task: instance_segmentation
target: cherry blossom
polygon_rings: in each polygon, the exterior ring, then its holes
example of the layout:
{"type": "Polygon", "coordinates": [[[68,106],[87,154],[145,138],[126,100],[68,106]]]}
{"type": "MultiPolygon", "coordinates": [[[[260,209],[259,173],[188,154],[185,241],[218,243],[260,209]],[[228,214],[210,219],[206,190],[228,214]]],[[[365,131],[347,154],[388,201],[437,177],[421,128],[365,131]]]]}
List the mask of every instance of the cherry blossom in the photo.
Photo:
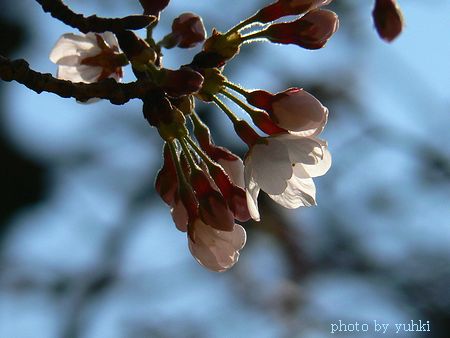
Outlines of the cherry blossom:
{"type": "Polygon", "coordinates": [[[287,130],[294,134],[301,136],[312,136],[320,134],[326,124],[328,116],[328,109],[321,104],[321,102],[305,90],[297,88],[290,88],[275,95],[262,90],[258,90],[248,93],[247,100],[250,104],[267,111],[278,126],[287,130]]]}
{"type": "Polygon", "coordinates": [[[220,272],[226,271],[234,265],[239,260],[239,252],[244,246],[246,242],[246,232],[242,226],[235,224],[232,231],[223,231],[215,229],[198,219],[193,224],[192,236],[188,236],[188,245],[191,253],[198,262],[203,266],[213,271],[220,272]]]}
{"type": "Polygon", "coordinates": [[[119,49],[117,40],[113,33],[107,32],[101,34],[91,33],[84,35],[77,35],[69,33],[62,35],[56,43],[49,56],[50,60],[58,65],[57,78],[74,82],[80,82],[91,83],[108,78],[112,78],[119,82],[123,75],[121,67],[127,63],[119,49]]]}
{"type": "Polygon", "coordinates": [[[245,159],[245,169],[244,173],[248,207],[253,220],[260,220],[257,200],[260,190],[265,191],[274,201],[287,208],[293,209],[302,206],[311,206],[316,204],[315,193],[315,186],[312,178],[323,175],[327,172],[331,165],[331,156],[324,141],[314,137],[304,137],[285,133],[263,138],[250,148],[245,159]]]}

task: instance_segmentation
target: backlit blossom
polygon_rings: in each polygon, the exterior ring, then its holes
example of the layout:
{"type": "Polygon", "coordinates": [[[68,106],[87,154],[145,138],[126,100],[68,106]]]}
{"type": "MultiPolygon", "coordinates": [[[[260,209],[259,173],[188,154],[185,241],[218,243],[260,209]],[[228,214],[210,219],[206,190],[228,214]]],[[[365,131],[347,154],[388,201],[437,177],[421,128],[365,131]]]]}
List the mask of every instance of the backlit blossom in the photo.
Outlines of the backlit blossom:
{"type": "Polygon", "coordinates": [[[302,17],[292,22],[286,22],[271,24],[261,36],[263,36],[272,42],[283,44],[294,44],[307,49],[318,49],[323,47],[337,30],[339,26],[338,16],[333,11],[318,9],[309,12],[302,17]]]}
{"type": "Polygon", "coordinates": [[[188,236],[188,245],[191,253],[198,262],[205,267],[213,271],[222,272],[232,267],[238,260],[239,256],[239,252],[244,246],[246,242],[246,232],[242,226],[235,224],[232,231],[223,231],[215,229],[198,219],[193,225],[192,236],[188,236]]]}
{"type": "Polygon", "coordinates": [[[296,208],[302,206],[316,205],[315,194],[315,186],[312,178],[325,174],[331,166],[331,156],[324,141],[313,137],[302,137],[286,133],[263,138],[249,150],[245,160],[245,172],[244,172],[246,188],[248,208],[253,219],[260,220],[257,201],[260,190],[265,191],[274,201],[287,208],[296,208]]]}
{"type": "Polygon", "coordinates": [[[328,109],[321,104],[321,102],[305,90],[297,88],[290,88],[275,95],[261,90],[250,92],[247,97],[247,101],[257,107],[266,110],[277,125],[299,136],[311,136],[320,134],[326,124],[328,116],[328,109]]]}
{"type": "Polygon", "coordinates": [[[112,78],[119,82],[123,76],[122,71],[122,67],[126,62],[119,50],[118,41],[112,32],[106,32],[101,34],[91,33],[84,35],[77,35],[69,33],[62,35],[55,45],[50,54],[50,60],[58,65],[57,78],[74,82],[78,82],[93,83],[108,78],[112,78]]]}

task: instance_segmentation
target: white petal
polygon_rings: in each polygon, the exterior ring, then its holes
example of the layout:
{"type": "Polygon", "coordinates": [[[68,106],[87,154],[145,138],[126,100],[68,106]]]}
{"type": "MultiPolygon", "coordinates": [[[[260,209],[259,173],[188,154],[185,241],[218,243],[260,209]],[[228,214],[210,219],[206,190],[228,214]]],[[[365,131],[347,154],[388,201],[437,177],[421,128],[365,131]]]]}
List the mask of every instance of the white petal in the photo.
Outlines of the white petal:
{"type": "MultiPolygon", "coordinates": [[[[326,149],[323,149],[323,157],[317,163],[313,165],[309,165],[303,164],[303,169],[307,172],[310,177],[315,177],[324,175],[330,168],[332,163],[332,158],[330,153],[328,149],[324,148],[326,149]]],[[[296,168],[294,168],[294,173],[296,173],[296,168]]]]}
{"type": "Polygon", "coordinates": [[[50,60],[55,63],[65,65],[74,65],[79,64],[80,57],[92,56],[100,53],[100,49],[95,42],[92,41],[88,36],[84,36],[72,34],[64,34],[56,43],[49,56],[50,60]]]}
{"type": "Polygon", "coordinates": [[[118,73],[113,72],[109,77],[109,78],[113,78],[116,82],[120,82],[122,81],[122,77],[117,74],[118,73]]]}
{"type": "Polygon", "coordinates": [[[288,181],[287,189],[281,194],[277,195],[269,195],[274,201],[286,208],[293,209],[297,208],[301,206],[308,206],[316,205],[315,197],[316,191],[314,183],[311,178],[301,178],[294,176],[288,181]]]}
{"type": "Polygon", "coordinates": [[[240,250],[245,246],[247,237],[245,229],[240,225],[239,224],[235,224],[235,228],[232,234],[232,240],[231,242],[235,250],[240,250]]]}
{"type": "Polygon", "coordinates": [[[291,132],[295,132],[300,136],[308,136],[320,133],[327,121],[328,109],[321,104],[313,95],[301,89],[282,94],[281,94],[275,99],[272,105],[273,113],[279,126],[291,132]]]}
{"type": "Polygon", "coordinates": [[[256,221],[260,221],[260,216],[258,208],[258,204],[257,200],[259,193],[260,189],[256,182],[255,182],[251,176],[252,167],[250,162],[246,160],[245,165],[244,173],[247,204],[251,218],[256,221]]]}
{"type": "Polygon", "coordinates": [[[297,163],[308,164],[313,165],[318,163],[322,159],[323,155],[323,147],[320,140],[312,137],[301,137],[294,135],[285,133],[287,134],[279,134],[274,137],[284,144],[289,154],[289,157],[292,164],[297,163]]]}
{"type": "Polygon", "coordinates": [[[100,75],[101,75],[102,69],[101,67],[95,67],[84,65],[76,67],[68,66],[58,66],[57,77],[59,79],[68,80],[74,82],[78,82],[91,83],[96,82],[100,75]]]}
{"type": "Polygon", "coordinates": [[[292,167],[287,147],[275,138],[267,138],[267,144],[257,144],[253,146],[249,155],[252,162],[252,171],[251,175],[255,181],[263,191],[272,194],[280,194],[286,189],[286,182],[292,175],[292,167]]]}
{"type": "Polygon", "coordinates": [[[240,226],[236,224],[233,230],[229,232],[216,230],[209,226],[199,220],[194,223],[194,233],[195,243],[188,235],[188,245],[192,254],[199,263],[209,269],[217,272],[221,272],[230,268],[238,261],[239,255],[239,250],[245,245],[246,239],[246,234],[244,229],[240,226]]]}
{"type": "Polygon", "coordinates": [[[316,136],[320,134],[322,132],[326,125],[328,120],[328,109],[326,109],[326,114],[325,112],[321,121],[317,121],[308,125],[308,129],[307,129],[303,131],[293,131],[289,130],[289,133],[293,134],[293,135],[305,137],[316,136]]]}
{"type": "Polygon", "coordinates": [[[101,34],[102,37],[106,43],[110,48],[119,47],[119,44],[117,39],[115,35],[111,32],[108,31],[101,34]]]}
{"type": "Polygon", "coordinates": [[[237,160],[232,161],[221,159],[218,160],[218,162],[222,167],[228,175],[233,183],[238,186],[242,188],[244,187],[244,166],[242,160],[239,158],[235,159],[237,160]]]}

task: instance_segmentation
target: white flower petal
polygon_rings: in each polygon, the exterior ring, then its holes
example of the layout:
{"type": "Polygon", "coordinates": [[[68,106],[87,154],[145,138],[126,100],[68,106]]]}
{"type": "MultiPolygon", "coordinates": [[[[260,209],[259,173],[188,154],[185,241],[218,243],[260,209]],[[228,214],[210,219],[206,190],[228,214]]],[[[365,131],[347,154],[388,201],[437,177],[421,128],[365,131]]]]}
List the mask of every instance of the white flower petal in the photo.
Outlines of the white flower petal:
{"type": "MultiPolygon", "coordinates": [[[[307,172],[310,177],[315,177],[324,175],[330,168],[332,163],[332,159],[331,154],[327,148],[323,149],[323,157],[316,164],[312,165],[303,164],[303,169],[307,172]]],[[[296,173],[296,169],[294,166],[294,174],[296,173]]]]}
{"type": "Polygon", "coordinates": [[[102,37],[106,43],[110,48],[119,47],[119,44],[117,39],[115,35],[111,32],[108,31],[101,34],[102,37]]]}
{"type": "Polygon", "coordinates": [[[322,141],[313,137],[301,137],[294,135],[286,133],[287,134],[279,134],[275,136],[279,142],[283,143],[287,150],[292,164],[297,163],[308,164],[313,165],[318,163],[322,159],[323,155],[323,150],[322,141]]]}
{"type": "Polygon", "coordinates": [[[320,133],[327,121],[328,109],[322,105],[320,101],[316,99],[313,95],[301,89],[292,89],[282,93],[278,94],[272,104],[272,112],[276,119],[278,125],[283,128],[300,136],[308,136],[320,133]]]}
{"type": "Polygon", "coordinates": [[[245,187],[246,194],[247,204],[251,218],[256,221],[260,221],[260,216],[259,212],[257,199],[260,191],[260,188],[251,176],[252,167],[250,161],[246,159],[245,164],[244,174],[245,182],[245,187]]]}
{"type": "Polygon", "coordinates": [[[315,197],[316,191],[314,181],[310,178],[301,178],[294,176],[288,181],[287,189],[281,194],[277,195],[269,195],[274,201],[286,208],[290,209],[294,209],[303,206],[309,207],[310,206],[316,205],[315,197]]]}
{"type": "Polygon", "coordinates": [[[227,232],[214,229],[208,225],[199,220],[194,223],[194,233],[195,243],[188,235],[188,245],[191,252],[195,259],[202,265],[209,269],[217,272],[221,272],[230,268],[238,261],[239,255],[239,250],[242,249],[246,241],[246,234],[244,229],[239,225],[235,224],[233,231],[227,232]]]}
{"type": "Polygon", "coordinates": [[[55,45],[51,52],[49,57],[51,61],[58,64],[67,65],[76,65],[73,63],[75,59],[74,57],[78,57],[78,65],[81,57],[93,56],[97,54],[101,51],[95,42],[91,38],[87,36],[77,35],[69,33],[62,35],[55,45]]]}
{"type": "Polygon", "coordinates": [[[278,142],[277,138],[267,138],[267,144],[257,144],[252,147],[250,155],[253,166],[251,175],[262,190],[268,193],[275,194],[282,193],[286,187],[286,182],[292,175],[292,168],[287,147],[282,142],[278,142]]]}
{"type": "Polygon", "coordinates": [[[101,75],[102,69],[101,67],[94,67],[85,65],[81,65],[76,67],[68,66],[58,66],[57,77],[59,79],[68,80],[74,82],[78,82],[91,83],[96,82],[100,75],[101,75]]]}
{"type": "Polygon", "coordinates": [[[218,160],[218,165],[219,163],[228,175],[233,183],[238,186],[242,188],[244,187],[244,166],[242,160],[239,158],[233,161],[225,160],[221,158],[221,159],[218,160]]]}

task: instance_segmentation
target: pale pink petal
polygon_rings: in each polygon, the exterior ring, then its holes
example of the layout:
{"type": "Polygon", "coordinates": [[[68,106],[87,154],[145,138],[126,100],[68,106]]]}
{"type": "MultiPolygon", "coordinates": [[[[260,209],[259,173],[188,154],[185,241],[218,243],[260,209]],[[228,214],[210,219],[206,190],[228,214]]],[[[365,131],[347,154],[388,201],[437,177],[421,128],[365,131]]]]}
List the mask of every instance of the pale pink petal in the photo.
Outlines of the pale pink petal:
{"type": "Polygon", "coordinates": [[[194,224],[194,242],[188,235],[188,245],[191,252],[195,259],[203,266],[213,271],[220,272],[224,271],[230,268],[238,261],[239,255],[239,250],[245,245],[246,239],[246,234],[244,229],[240,226],[236,224],[233,229],[233,231],[227,232],[214,229],[198,219],[194,224]]]}
{"type": "Polygon", "coordinates": [[[252,168],[250,162],[246,161],[244,174],[245,180],[247,205],[251,218],[258,222],[260,218],[257,199],[260,191],[259,187],[256,183],[251,176],[251,172],[252,168]]]}
{"type": "MultiPolygon", "coordinates": [[[[316,164],[312,165],[303,164],[303,169],[307,172],[310,177],[315,177],[324,175],[330,168],[332,163],[332,159],[331,154],[327,148],[323,149],[323,157],[316,164]]],[[[294,173],[296,172],[294,167],[294,173]]]]}
{"type": "Polygon", "coordinates": [[[92,83],[96,81],[101,74],[103,68],[99,67],[95,67],[83,65],[77,67],[67,66],[58,66],[57,75],[58,79],[68,80],[73,82],[77,82],[92,83]]]}
{"type": "Polygon", "coordinates": [[[172,206],[171,212],[172,218],[178,230],[185,232],[187,231],[188,221],[188,214],[186,209],[181,201],[177,201],[173,207],[172,206]]]}
{"type": "Polygon", "coordinates": [[[236,158],[238,159],[232,161],[228,160],[225,160],[221,158],[218,162],[222,167],[228,175],[233,183],[238,186],[242,188],[244,187],[244,166],[242,161],[240,158],[236,158]]]}
{"type": "Polygon", "coordinates": [[[274,201],[286,208],[290,209],[294,209],[303,206],[309,207],[310,206],[316,205],[315,197],[316,191],[314,181],[310,178],[301,178],[294,176],[288,181],[287,189],[281,194],[277,195],[269,195],[274,201]]]}
{"type": "Polygon", "coordinates": [[[253,166],[251,175],[262,190],[268,193],[275,194],[282,193],[286,187],[286,182],[292,175],[292,167],[289,158],[289,154],[286,146],[275,138],[267,138],[267,144],[257,144],[252,147],[250,155],[253,166]]]}
{"type": "Polygon", "coordinates": [[[328,109],[322,105],[320,101],[316,99],[313,95],[301,89],[293,89],[284,93],[277,95],[272,104],[272,111],[278,125],[283,128],[290,131],[299,133],[300,136],[307,136],[315,134],[321,131],[327,120],[328,109]]]}
{"type": "Polygon", "coordinates": [[[49,57],[52,62],[63,65],[74,65],[79,64],[81,57],[92,56],[100,53],[100,49],[95,42],[94,42],[86,36],[82,36],[69,33],[62,35],[55,45],[51,52],[49,57]]]}
{"type": "Polygon", "coordinates": [[[103,33],[102,32],[101,36],[109,47],[112,48],[117,47],[118,49],[119,45],[118,41],[115,35],[111,32],[108,31],[103,33]]]}
{"type": "Polygon", "coordinates": [[[289,153],[289,157],[292,164],[296,163],[309,164],[313,165],[318,163],[323,156],[323,147],[321,143],[318,139],[311,137],[310,138],[302,137],[290,134],[279,134],[274,137],[279,141],[283,143],[289,153]]]}

